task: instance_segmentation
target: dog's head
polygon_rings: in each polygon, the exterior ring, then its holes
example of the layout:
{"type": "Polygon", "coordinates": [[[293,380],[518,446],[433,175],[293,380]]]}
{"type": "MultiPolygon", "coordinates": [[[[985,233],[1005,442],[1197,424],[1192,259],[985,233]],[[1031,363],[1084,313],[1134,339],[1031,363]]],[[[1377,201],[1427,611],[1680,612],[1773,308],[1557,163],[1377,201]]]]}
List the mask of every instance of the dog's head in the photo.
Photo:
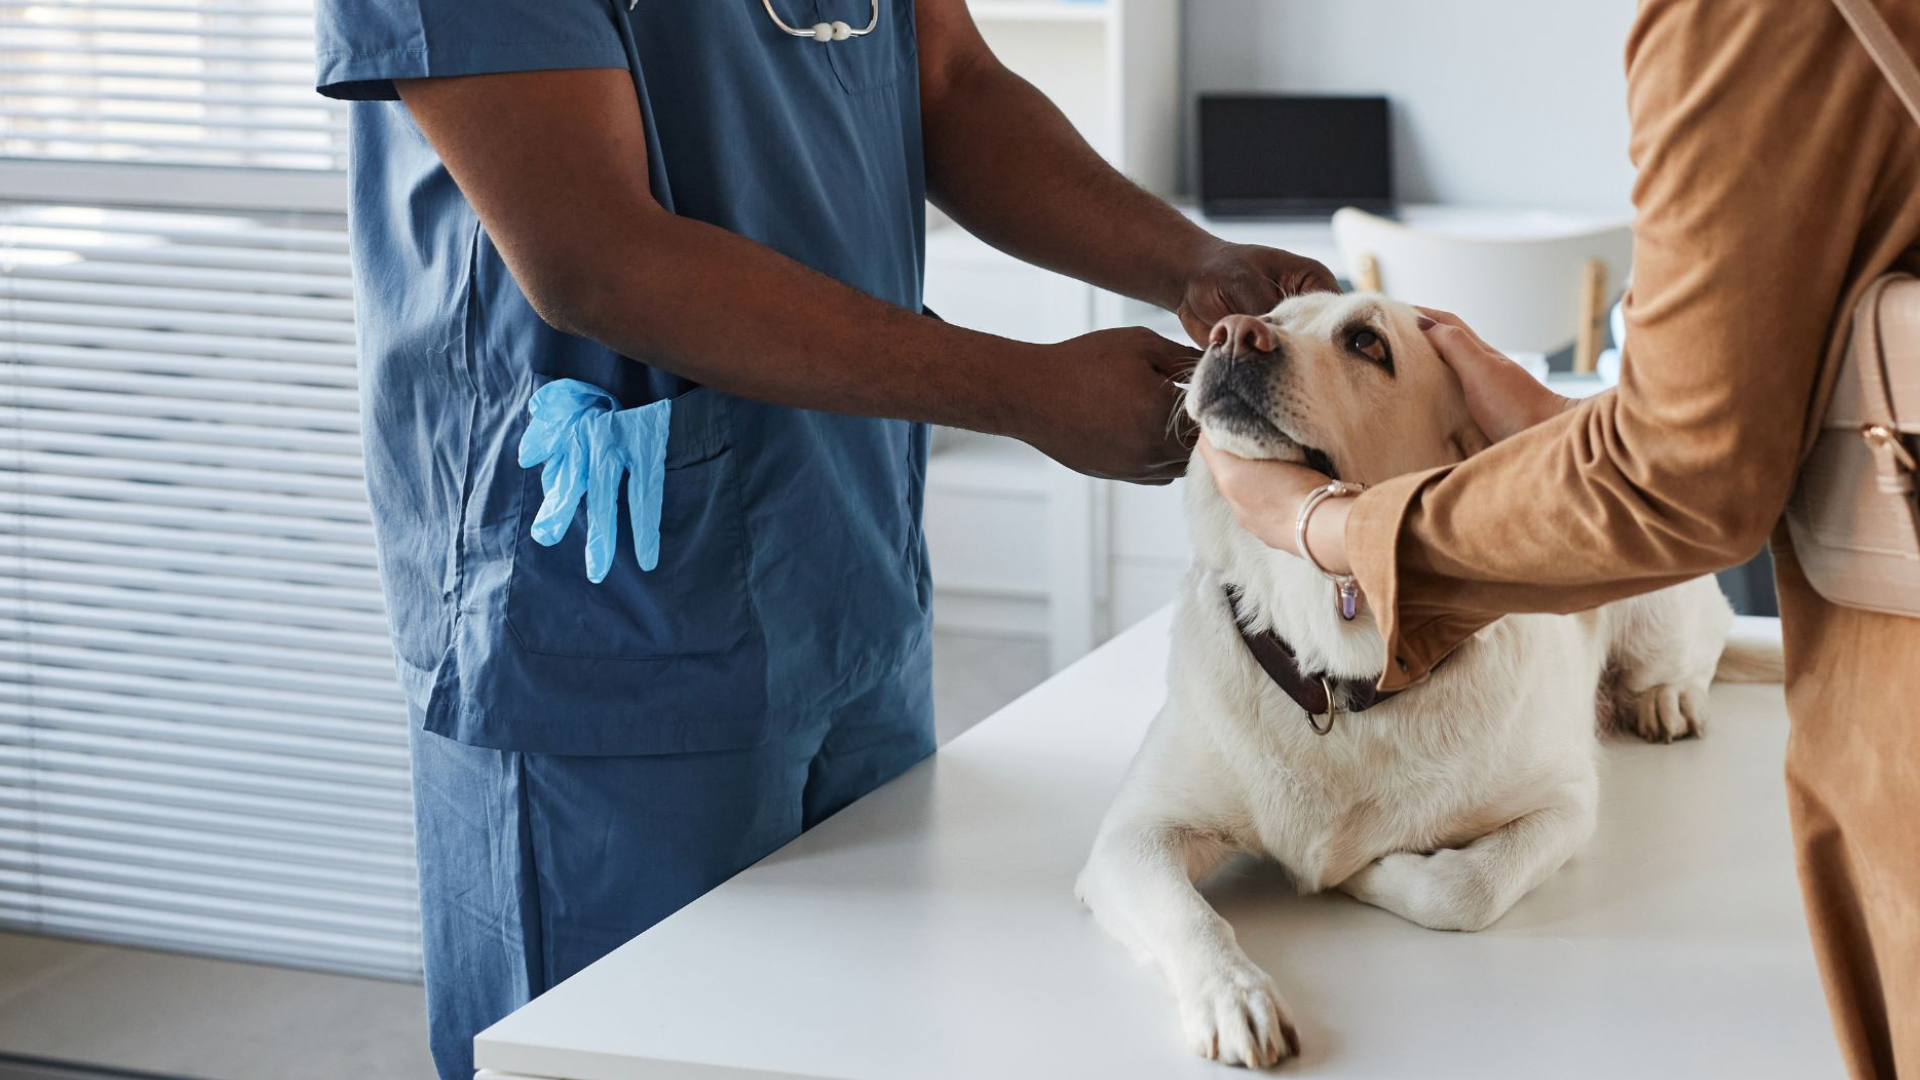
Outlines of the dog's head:
{"type": "Polygon", "coordinates": [[[1409,472],[1457,462],[1485,447],[1488,441],[1471,419],[1459,382],[1416,325],[1416,313],[1406,305],[1375,294],[1314,293],[1290,298],[1263,317],[1236,316],[1222,322],[1191,379],[1185,410],[1218,447],[1241,457],[1278,459],[1302,463],[1341,479],[1371,484],[1409,472]]]}

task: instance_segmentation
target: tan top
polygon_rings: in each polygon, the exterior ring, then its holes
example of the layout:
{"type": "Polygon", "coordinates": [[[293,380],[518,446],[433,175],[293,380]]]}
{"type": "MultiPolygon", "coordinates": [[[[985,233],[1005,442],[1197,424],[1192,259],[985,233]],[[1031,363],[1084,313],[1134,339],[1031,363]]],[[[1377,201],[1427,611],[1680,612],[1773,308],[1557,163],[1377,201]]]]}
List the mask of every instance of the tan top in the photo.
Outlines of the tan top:
{"type": "MultiPolygon", "coordinates": [[[[1755,553],[1780,518],[1824,406],[1839,320],[1865,285],[1920,245],[1920,130],[1828,0],[1643,0],[1627,49],[1632,158],[1637,165],[1634,279],[1626,306],[1627,342],[1621,385],[1460,464],[1382,483],[1357,500],[1346,528],[1350,559],[1386,638],[1390,660],[1379,686],[1395,690],[1418,679],[1451,648],[1503,613],[1580,610],[1733,565],[1755,553]]],[[[1909,52],[1920,52],[1920,2],[1876,0],[1909,52]]]]}

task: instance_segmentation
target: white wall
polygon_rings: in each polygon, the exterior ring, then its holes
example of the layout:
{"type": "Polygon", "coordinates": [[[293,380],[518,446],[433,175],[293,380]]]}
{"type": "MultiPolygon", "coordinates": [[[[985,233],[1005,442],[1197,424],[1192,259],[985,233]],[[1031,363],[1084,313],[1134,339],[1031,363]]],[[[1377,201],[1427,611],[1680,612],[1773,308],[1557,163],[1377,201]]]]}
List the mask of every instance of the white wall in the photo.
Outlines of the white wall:
{"type": "Polygon", "coordinates": [[[1633,174],[1628,161],[1623,56],[1635,0],[1186,0],[1185,76],[1191,92],[1383,93],[1391,98],[1396,117],[1396,169],[1402,199],[1609,210],[1626,208],[1633,174]]]}

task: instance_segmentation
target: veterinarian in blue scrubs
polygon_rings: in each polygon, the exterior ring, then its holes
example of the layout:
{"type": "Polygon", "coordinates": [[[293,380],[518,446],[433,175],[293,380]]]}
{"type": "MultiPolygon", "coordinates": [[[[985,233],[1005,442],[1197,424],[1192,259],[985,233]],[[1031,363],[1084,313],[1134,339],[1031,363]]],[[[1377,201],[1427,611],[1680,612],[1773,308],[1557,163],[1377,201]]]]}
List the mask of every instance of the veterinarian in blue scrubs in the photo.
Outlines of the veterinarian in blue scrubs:
{"type": "Polygon", "coordinates": [[[930,420],[1012,434],[1091,474],[1164,482],[1183,468],[1187,448],[1167,435],[1170,385],[1192,350],[1141,330],[1106,331],[1054,346],[1031,346],[946,326],[920,312],[927,193],[988,240],[1181,314],[1191,329],[1332,281],[1321,266],[1281,252],[1221,243],[1111,172],[1040,95],[997,64],[955,0],[598,0],[320,0],[318,88],[352,102],[351,189],[367,476],[400,678],[410,704],[425,963],[433,1055],[446,1080],[471,1077],[473,1034],[932,751],[929,567],[920,521],[930,420]],[[551,547],[534,540],[543,476],[517,460],[531,399],[557,379],[590,384],[627,409],[671,401],[659,495],[658,566],[643,570],[624,535],[602,582],[584,572],[590,503],[551,547]]]}

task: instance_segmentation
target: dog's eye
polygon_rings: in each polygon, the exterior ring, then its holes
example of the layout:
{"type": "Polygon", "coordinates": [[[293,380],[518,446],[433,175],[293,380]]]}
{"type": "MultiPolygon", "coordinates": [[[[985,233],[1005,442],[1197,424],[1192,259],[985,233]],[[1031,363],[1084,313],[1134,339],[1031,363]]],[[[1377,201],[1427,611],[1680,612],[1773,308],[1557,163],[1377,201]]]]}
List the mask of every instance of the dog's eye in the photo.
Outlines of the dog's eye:
{"type": "Polygon", "coordinates": [[[1348,339],[1348,348],[1367,357],[1377,363],[1384,365],[1389,364],[1389,355],[1386,342],[1379,334],[1370,329],[1362,327],[1350,331],[1348,339]]]}

